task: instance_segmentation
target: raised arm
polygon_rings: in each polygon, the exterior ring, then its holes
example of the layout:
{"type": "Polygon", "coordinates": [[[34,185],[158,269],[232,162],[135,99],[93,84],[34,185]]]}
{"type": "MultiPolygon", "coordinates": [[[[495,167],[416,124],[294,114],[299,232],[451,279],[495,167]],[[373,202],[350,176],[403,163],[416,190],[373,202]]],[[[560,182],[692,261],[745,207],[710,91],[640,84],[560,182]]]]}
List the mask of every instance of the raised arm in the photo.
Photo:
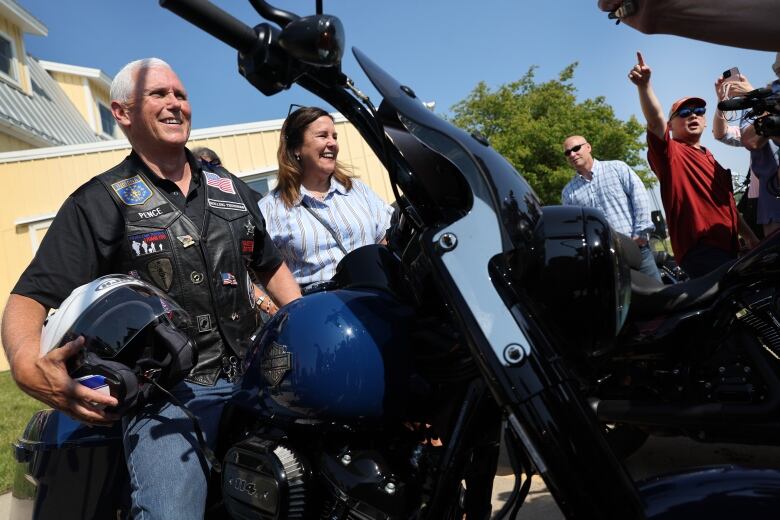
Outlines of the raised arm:
{"type": "Polygon", "coordinates": [[[637,52],[637,63],[629,72],[628,77],[633,84],[637,87],[641,108],[646,121],[648,130],[661,139],[663,139],[666,131],[666,120],[663,113],[663,109],[652,88],[650,80],[652,71],[645,63],[641,52],[637,52]]]}

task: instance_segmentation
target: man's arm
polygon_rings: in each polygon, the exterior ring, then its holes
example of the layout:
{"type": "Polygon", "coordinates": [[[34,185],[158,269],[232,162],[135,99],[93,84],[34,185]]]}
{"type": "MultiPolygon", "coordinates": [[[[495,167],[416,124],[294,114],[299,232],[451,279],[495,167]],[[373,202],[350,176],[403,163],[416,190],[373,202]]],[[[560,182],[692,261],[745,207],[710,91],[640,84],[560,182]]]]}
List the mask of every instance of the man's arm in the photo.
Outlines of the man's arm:
{"type": "Polygon", "coordinates": [[[650,79],[652,71],[645,63],[641,52],[637,52],[637,63],[631,70],[628,76],[631,82],[636,85],[643,114],[647,123],[647,130],[663,140],[666,132],[666,120],[663,113],[663,109],[654,92],[651,85],[650,79]]]}
{"type": "Polygon", "coordinates": [[[21,295],[11,294],[3,315],[2,326],[2,340],[13,378],[21,389],[33,397],[81,421],[91,424],[109,424],[118,418],[100,409],[98,405],[115,406],[119,403],[116,398],[105,395],[80,384],[69,376],[66,367],[67,360],[77,354],[83,348],[84,338],[79,338],[51,351],[45,356],[40,356],[40,336],[47,309],[35,300],[21,295]]]}
{"type": "Polygon", "coordinates": [[[753,248],[757,246],[760,241],[748,224],[739,212],[737,212],[738,216],[738,229],[739,233],[743,238],[747,244],[748,248],[753,248]]]}
{"type": "MultiPolygon", "coordinates": [[[[741,0],[738,5],[730,0],[634,0],[637,7],[636,13],[621,19],[624,23],[646,34],[662,33],[676,35],[721,44],[759,50],[780,51],[780,26],[777,22],[777,0],[741,0]]],[[[603,11],[612,11],[622,4],[624,0],[599,0],[598,5],[603,11]]]]}
{"type": "Polygon", "coordinates": [[[262,284],[270,295],[280,307],[296,299],[301,297],[301,293],[300,288],[285,263],[281,262],[277,268],[257,273],[259,279],[262,284]]]}

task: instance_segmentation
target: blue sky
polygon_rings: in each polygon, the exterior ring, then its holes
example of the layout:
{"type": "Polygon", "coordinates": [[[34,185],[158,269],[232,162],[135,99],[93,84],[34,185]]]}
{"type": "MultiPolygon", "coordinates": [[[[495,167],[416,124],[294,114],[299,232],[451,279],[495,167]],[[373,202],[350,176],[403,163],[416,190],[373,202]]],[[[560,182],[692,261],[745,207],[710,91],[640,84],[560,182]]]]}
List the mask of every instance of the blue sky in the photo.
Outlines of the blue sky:
{"type": "MultiPolygon", "coordinates": [[[[581,99],[604,95],[619,117],[641,116],[635,89],[626,76],[641,49],[648,65],[652,67],[655,89],[665,108],[682,95],[696,95],[708,100],[710,119],[715,99],[713,84],[720,72],[736,65],[758,86],[773,79],[771,65],[775,56],[771,53],[731,48],[669,36],[645,35],[623,25],[617,26],[596,8],[596,0],[561,0],[557,2],[532,3],[520,0],[491,0],[473,3],[456,0],[324,0],[325,12],[339,16],[345,26],[348,49],[356,45],[401,82],[412,86],[421,99],[436,101],[436,112],[447,113],[452,105],[465,97],[481,79],[492,87],[520,78],[531,65],[538,65],[537,78],[544,80],[556,77],[559,71],[572,62],[580,62],[574,79],[581,99]]],[[[318,100],[298,87],[266,99],[237,74],[235,51],[158,6],[157,0],[16,0],[49,28],[48,37],[26,37],[27,51],[41,59],[98,68],[113,76],[124,63],[141,57],[158,56],[171,64],[187,87],[193,104],[193,128],[284,118],[290,103],[320,104],[318,100]]],[[[715,143],[708,128],[703,142],[724,165],[744,174],[747,167],[747,152],[715,143]]],[[[243,0],[214,1],[251,26],[260,22],[258,14],[243,0]]],[[[343,69],[367,94],[373,92],[350,52],[345,55],[343,69]]],[[[300,14],[313,14],[315,0],[286,0],[278,6],[300,14]]]]}

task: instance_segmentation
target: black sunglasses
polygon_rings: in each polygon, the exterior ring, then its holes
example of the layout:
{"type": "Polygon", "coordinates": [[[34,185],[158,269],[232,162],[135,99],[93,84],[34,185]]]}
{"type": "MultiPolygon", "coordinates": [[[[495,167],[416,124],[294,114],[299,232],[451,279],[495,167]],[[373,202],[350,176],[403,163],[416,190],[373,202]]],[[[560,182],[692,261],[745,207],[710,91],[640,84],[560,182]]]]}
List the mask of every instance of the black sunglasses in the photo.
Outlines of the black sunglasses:
{"type": "Polygon", "coordinates": [[[692,113],[698,116],[703,116],[706,112],[706,107],[696,107],[694,108],[686,107],[677,111],[673,116],[678,116],[684,119],[689,117],[692,113]]]}
{"type": "Polygon", "coordinates": [[[582,143],[565,150],[564,151],[564,156],[568,157],[571,153],[575,152],[579,152],[582,147],[588,143],[582,143]]]}

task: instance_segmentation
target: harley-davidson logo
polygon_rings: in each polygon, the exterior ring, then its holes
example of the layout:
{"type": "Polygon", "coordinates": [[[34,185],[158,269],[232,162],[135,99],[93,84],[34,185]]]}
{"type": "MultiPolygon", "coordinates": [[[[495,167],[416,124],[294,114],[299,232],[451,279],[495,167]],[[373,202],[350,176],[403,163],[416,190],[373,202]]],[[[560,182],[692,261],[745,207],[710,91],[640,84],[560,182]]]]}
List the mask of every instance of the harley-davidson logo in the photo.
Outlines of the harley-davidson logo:
{"type": "Polygon", "coordinates": [[[255,495],[257,491],[256,486],[253,482],[247,482],[246,480],[238,478],[233,478],[229,480],[228,484],[238,491],[245,493],[250,496],[255,495]]]}
{"type": "Polygon", "coordinates": [[[288,352],[286,346],[273,342],[270,347],[266,352],[261,363],[261,368],[263,376],[270,386],[278,386],[286,374],[292,367],[292,354],[288,352]]]}

